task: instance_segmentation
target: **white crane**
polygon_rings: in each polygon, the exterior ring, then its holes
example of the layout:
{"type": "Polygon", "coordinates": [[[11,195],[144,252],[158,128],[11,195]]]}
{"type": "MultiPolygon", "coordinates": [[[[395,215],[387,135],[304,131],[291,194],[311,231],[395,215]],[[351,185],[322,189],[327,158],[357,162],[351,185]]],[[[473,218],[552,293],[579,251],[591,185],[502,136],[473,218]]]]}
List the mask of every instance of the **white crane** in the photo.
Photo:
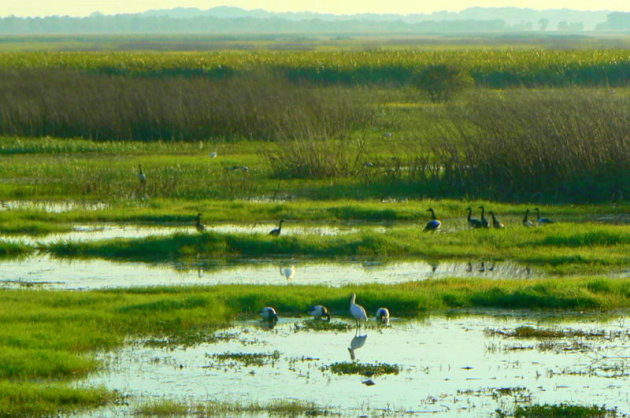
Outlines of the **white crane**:
{"type": "Polygon", "coordinates": [[[357,328],[361,327],[360,326],[360,321],[367,321],[367,316],[366,311],[362,306],[355,303],[356,299],[356,295],[354,292],[351,297],[350,304],[350,312],[356,322],[357,328]]]}

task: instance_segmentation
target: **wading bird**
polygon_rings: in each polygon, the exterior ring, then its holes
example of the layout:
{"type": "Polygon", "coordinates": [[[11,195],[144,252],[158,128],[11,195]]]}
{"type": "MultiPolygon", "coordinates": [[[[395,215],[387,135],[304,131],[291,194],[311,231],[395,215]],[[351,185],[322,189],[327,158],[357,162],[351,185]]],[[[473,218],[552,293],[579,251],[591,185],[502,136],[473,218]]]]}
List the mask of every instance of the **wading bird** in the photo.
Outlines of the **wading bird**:
{"type": "Polygon", "coordinates": [[[269,323],[274,324],[278,322],[278,316],[276,310],[272,307],[266,307],[261,310],[260,314],[262,318],[262,320],[269,323]]]}
{"type": "Polygon", "coordinates": [[[202,214],[200,213],[198,213],[196,217],[196,219],[195,226],[198,232],[202,233],[206,231],[206,226],[201,222],[201,218],[202,214]]]}
{"type": "Polygon", "coordinates": [[[147,179],[147,178],[144,172],[143,172],[141,164],[139,164],[138,168],[138,172],[137,176],[141,185],[142,186],[146,185],[147,179]]]}
{"type": "Polygon", "coordinates": [[[492,219],[492,223],[494,228],[496,229],[500,229],[504,228],[504,224],[501,223],[496,217],[493,211],[489,211],[490,216],[491,214],[492,219]]]}
{"type": "Polygon", "coordinates": [[[278,236],[281,234],[282,224],[285,221],[280,219],[278,228],[276,228],[270,231],[269,234],[269,235],[274,236],[278,236]]]}
{"type": "Polygon", "coordinates": [[[293,278],[296,272],[296,269],[294,265],[290,266],[292,267],[288,267],[280,268],[280,274],[284,276],[287,280],[289,280],[293,278]]]}
{"type": "Polygon", "coordinates": [[[547,224],[554,223],[556,222],[548,218],[541,218],[540,216],[540,212],[539,208],[535,208],[536,216],[538,225],[539,224],[547,224]]]}
{"type": "Polygon", "coordinates": [[[489,223],[487,219],[485,217],[485,207],[483,206],[479,206],[479,207],[481,210],[481,227],[485,228],[489,228],[489,223]]]}
{"type": "Polygon", "coordinates": [[[330,320],[330,316],[329,311],[325,306],[321,305],[317,305],[312,307],[308,313],[310,315],[314,317],[314,319],[319,320],[323,320],[327,322],[331,321],[330,320]]]}
{"type": "Polygon", "coordinates": [[[424,227],[423,231],[434,231],[438,230],[441,226],[441,221],[436,218],[434,210],[430,207],[427,211],[431,212],[432,219],[426,223],[425,227],[424,227]]]}
{"type": "Polygon", "coordinates": [[[481,220],[475,218],[471,218],[472,213],[472,209],[473,208],[469,207],[467,209],[468,212],[467,219],[468,224],[473,228],[478,228],[482,227],[482,223],[481,220]]]}
{"type": "Polygon", "coordinates": [[[383,325],[389,324],[390,316],[389,310],[384,307],[380,307],[376,312],[376,320],[382,324],[385,324],[383,325]]]}
{"type": "Polygon", "coordinates": [[[367,315],[365,310],[362,306],[355,303],[356,299],[356,294],[353,293],[350,302],[350,313],[355,320],[358,329],[360,326],[360,321],[367,321],[367,315]]]}
{"type": "Polygon", "coordinates": [[[532,227],[534,226],[533,222],[528,219],[529,211],[531,210],[527,209],[526,211],[522,222],[525,227],[532,227]]]}

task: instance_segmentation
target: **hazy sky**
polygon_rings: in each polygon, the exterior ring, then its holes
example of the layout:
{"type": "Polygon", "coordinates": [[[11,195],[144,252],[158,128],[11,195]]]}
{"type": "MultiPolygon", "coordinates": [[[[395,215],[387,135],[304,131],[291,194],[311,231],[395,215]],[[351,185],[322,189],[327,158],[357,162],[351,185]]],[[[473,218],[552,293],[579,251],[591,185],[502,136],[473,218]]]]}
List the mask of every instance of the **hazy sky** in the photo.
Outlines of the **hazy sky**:
{"type": "Polygon", "coordinates": [[[509,6],[526,7],[536,9],[567,8],[585,10],[607,10],[630,11],[630,0],[455,0],[433,1],[411,0],[323,0],[310,1],[290,0],[0,0],[0,16],[14,15],[19,16],[37,16],[60,15],[84,16],[96,11],[107,14],[131,13],[154,9],[181,7],[192,7],[206,9],[222,5],[236,6],[246,9],[262,8],[273,11],[310,11],[346,14],[367,12],[382,13],[426,13],[441,10],[460,10],[472,6],[495,7],[509,6]]]}

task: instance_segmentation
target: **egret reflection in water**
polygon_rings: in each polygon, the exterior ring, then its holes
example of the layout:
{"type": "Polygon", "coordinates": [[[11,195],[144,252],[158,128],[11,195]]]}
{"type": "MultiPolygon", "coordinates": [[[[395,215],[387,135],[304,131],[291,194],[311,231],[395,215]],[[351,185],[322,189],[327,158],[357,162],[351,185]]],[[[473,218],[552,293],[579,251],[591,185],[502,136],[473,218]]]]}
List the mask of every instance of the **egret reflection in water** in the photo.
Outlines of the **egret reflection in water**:
{"type": "Polygon", "coordinates": [[[350,355],[351,360],[356,360],[355,351],[356,350],[364,346],[367,338],[367,334],[363,335],[358,335],[358,328],[357,331],[354,336],[351,340],[350,345],[348,348],[350,355]]]}

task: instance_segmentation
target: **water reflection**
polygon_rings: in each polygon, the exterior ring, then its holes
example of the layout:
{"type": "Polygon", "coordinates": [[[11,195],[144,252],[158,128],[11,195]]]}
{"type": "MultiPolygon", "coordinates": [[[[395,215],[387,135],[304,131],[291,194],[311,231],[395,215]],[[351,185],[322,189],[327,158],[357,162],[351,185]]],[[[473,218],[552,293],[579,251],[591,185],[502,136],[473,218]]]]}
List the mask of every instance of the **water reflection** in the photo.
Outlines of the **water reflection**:
{"type": "Polygon", "coordinates": [[[367,334],[363,335],[358,335],[358,327],[353,337],[350,342],[350,346],[347,348],[350,354],[350,357],[352,361],[356,361],[355,350],[356,350],[363,347],[364,346],[367,339],[367,334]]]}

